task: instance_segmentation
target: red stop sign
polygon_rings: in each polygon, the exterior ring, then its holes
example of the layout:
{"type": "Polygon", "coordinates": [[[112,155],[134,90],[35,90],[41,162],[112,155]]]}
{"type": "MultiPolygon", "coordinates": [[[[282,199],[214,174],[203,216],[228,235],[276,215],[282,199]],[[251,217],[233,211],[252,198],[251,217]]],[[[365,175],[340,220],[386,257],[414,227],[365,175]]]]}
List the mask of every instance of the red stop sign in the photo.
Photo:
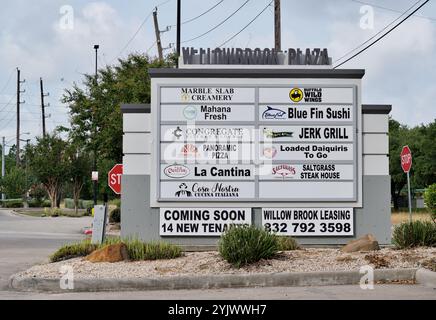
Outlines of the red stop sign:
{"type": "Polygon", "coordinates": [[[121,164],[117,164],[109,171],[108,176],[108,184],[111,189],[117,194],[121,194],[121,179],[123,172],[123,165],[121,164]]]}
{"type": "Polygon", "coordinates": [[[401,165],[404,172],[407,173],[410,171],[412,164],[412,156],[410,148],[408,146],[404,146],[402,150],[400,155],[401,161],[401,165]]]}

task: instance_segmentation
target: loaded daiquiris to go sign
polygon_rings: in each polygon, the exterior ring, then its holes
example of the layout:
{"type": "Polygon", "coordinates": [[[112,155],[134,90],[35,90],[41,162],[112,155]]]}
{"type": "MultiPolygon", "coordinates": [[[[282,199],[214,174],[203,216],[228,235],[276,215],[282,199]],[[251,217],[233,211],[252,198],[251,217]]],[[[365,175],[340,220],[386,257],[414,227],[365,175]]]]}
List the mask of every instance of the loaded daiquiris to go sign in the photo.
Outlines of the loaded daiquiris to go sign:
{"type": "Polygon", "coordinates": [[[291,84],[287,86],[249,86],[201,85],[193,87],[175,86],[160,86],[160,128],[158,135],[160,150],[158,160],[158,201],[204,202],[208,201],[247,202],[278,201],[321,201],[325,202],[356,201],[357,162],[356,129],[357,90],[355,86],[305,86],[291,84]]]}

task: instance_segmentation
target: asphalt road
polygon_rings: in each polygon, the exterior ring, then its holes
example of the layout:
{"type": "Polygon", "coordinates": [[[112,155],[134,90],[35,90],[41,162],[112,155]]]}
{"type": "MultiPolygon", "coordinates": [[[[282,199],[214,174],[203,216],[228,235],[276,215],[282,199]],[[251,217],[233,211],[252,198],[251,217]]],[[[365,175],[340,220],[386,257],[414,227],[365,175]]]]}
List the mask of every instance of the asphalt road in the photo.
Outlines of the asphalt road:
{"type": "Polygon", "coordinates": [[[362,290],[358,285],[346,286],[292,287],[254,288],[232,289],[200,290],[149,291],[143,292],[114,292],[50,294],[46,293],[25,293],[10,290],[7,286],[9,277],[13,274],[26,269],[34,264],[46,262],[51,253],[63,244],[81,240],[84,236],[79,232],[83,227],[91,225],[91,218],[36,218],[18,215],[6,210],[0,210],[0,299],[32,299],[51,300],[55,299],[116,300],[131,299],[188,300],[237,300],[264,299],[268,300],[281,299],[328,299],[332,300],[343,299],[414,299],[419,300],[432,299],[436,300],[436,290],[416,285],[375,285],[374,290],[362,290]]]}
{"type": "Polygon", "coordinates": [[[81,229],[86,226],[90,226],[92,218],[88,217],[80,218],[67,218],[63,217],[55,218],[38,218],[15,214],[12,211],[0,209],[0,298],[5,297],[4,292],[7,288],[9,278],[12,274],[26,269],[34,264],[41,263],[48,261],[48,256],[63,244],[79,241],[85,237],[80,233],[81,229]]]}

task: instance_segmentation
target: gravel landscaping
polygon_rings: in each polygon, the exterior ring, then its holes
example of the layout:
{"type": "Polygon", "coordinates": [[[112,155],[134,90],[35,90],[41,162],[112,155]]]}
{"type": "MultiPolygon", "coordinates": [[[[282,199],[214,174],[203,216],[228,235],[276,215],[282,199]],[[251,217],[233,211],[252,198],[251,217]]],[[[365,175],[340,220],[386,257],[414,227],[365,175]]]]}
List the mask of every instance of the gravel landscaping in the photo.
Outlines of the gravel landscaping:
{"type": "Polygon", "coordinates": [[[335,271],[358,270],[361,266],[370,264],[379,269],[416,268],[436,260],[436,248],[420,248],[404,250],[397,250],[386,248],[372,252],[344,253],[337,249],[308,248],[300,250],[281,252],[272,260],[263,260],[257,263],[237,269],[233,267],[219,256],[218,252],[188,252],[182,257],[170,260],[106,263],[93,263],[86,261],[82,258],[78,258],[60,262],[35,266],[19,274],[18,277],[35,277],[51,279],[59,279],[61,267],[67,265],[73,267],[75,279],[100,279],[141,278],[156,278],[168,276],[226,274],[263,273],[324,271],[335,271]]]}

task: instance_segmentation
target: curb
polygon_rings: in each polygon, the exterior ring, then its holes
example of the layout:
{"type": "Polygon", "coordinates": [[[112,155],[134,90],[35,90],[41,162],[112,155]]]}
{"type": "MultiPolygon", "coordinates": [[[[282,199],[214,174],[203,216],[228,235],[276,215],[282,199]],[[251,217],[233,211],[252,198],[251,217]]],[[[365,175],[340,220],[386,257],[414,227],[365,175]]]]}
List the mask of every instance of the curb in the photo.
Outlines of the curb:
{"type": "MultiPolygon", "coordinates": [[[[74,281],[74,289],[67,291],[71,292],[125,291],[165,290],[198,289],[243,288],[251,287],[316,286],[339,285],[346,285],[359,284],[361,279],[364,274],[357,271],[320,272],[286,273],[274,273],[231,275],[189,276],[179,276],[159,278],[125,279],[89,279],[91,280],[79,279],[74,281]]],[[[12,276],[9,281],[10,288],[21,291],[67,292],[61,289],[59,279],[48,279],[32,277],[23,278],[16,276],[12,276]]],[[[378,269],[374,271],[374,281],[391,281],[414,280],[417,269],[378,269]]]]}
{"type": "Polygon", "coordinates": [[[423,268],[421,268],[417,270],[416,275],[416,282],[420,284],[431,288],[436,289],[436,272],[431,271],[423,268]]]}

